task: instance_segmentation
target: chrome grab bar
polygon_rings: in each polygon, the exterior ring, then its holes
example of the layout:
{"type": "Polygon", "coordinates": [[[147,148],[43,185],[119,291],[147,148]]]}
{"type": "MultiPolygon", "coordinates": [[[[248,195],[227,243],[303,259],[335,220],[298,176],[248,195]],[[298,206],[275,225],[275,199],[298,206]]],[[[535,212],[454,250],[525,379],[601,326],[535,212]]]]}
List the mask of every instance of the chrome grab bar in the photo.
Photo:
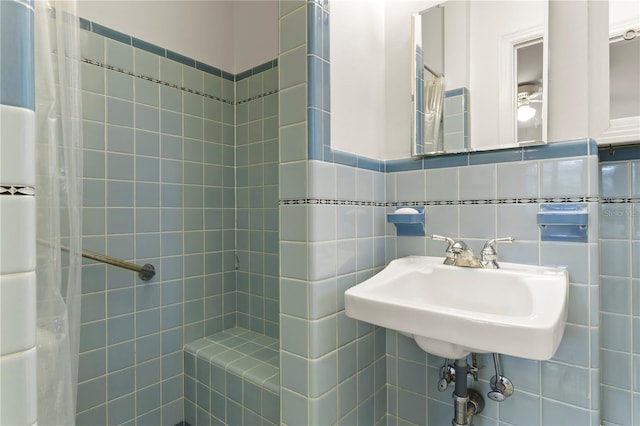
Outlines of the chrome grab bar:
{"type": "MultiPolygon", "coordinates": [[[[154,266],[150,264],[146,264],[142,266],[111,257],[87,250],[83,250],[81,256],[86,258],[104,263],[137,272],[140,278],[146,282],[155,276],[155,270],[154,266]]],[[[61,249],[68,252],[69,248],[61,246],[61,249]]]]}
{"type": "MultiPolygon", "coordinates": [[[[83,250],[81,254],[82,257],[104,263],[118,267],[136,272],[138,272],[140,279],[147,281],[154,277],[156,272],[154,266],[150,264],[146,264],[142,266],[132,263],[87,250],[83,250]]],[[[68,247],[61,245],[60,249],[68,253],[72,250],[68,247]]],[[[39,243],[52,247],[52,245],[46,241],[38,240],[39,243]]]]}

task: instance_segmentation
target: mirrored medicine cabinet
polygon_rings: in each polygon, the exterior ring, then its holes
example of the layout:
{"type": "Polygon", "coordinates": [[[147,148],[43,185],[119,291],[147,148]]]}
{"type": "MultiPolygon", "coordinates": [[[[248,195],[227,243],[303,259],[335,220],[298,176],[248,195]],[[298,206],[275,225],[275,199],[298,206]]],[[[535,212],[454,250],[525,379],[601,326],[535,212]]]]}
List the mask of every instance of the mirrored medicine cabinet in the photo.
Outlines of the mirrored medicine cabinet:
{"type": "Polygon", "coordinates": [[[640,143],[640,77],[640,24],[640,8],[636,2],[631,1],[609,0],[609,7],[609,127],[597,141],[602,144],[640,143]]]}
{"type": "Polygon", "coordinates": [[[445,1],[413,14],[411,18],[411,90],[412,156],[419,156],[504,148],[547,143],[547,93],[548,1],[503,2],[493,1],[445,1]]]}

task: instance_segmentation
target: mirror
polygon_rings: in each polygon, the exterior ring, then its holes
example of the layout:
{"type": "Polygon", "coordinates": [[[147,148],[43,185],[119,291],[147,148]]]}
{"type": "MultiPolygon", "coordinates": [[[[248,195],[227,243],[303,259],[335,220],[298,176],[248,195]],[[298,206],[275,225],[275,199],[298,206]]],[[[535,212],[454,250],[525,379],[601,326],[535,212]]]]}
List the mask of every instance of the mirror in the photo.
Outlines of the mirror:
{"type": "Polygon", "coordinates": [[[606,144],[635,142],[640,141],[640,81],[638,77],[640,73],[640,10],[636,2],[613,0],[609,1],[609,91],[610,99],[609,110],[610,126],[598,140],[599,143],[606,144]]]}
{"type": "Polygon", "coordinates": [[[412,33],[411,79],[412,91],[412,156],[418,156],[451,153],[472,150],[485,150],[546,143],[547,137],[547,37],[548,5],[546,1],[446,1],[414,14],[411,19],[412,33]]]}

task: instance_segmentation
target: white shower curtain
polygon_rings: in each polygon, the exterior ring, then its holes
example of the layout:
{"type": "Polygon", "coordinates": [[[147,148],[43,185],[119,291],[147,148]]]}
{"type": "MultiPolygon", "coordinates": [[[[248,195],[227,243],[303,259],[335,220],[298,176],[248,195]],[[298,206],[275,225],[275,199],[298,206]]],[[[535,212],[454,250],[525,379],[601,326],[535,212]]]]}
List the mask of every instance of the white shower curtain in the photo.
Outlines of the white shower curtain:
{"type": "Polygon", "coordinates": [[[425,81],[424,94],[424,139],[425,151],[434,152],[444,151],[443,141],[440,137],[440,125],[442,118],[444,95],[444,85],[445,87],[444,77],[440,76],[425,81]]]}
{"type": "Polygon", "coordinates": [[[74,425],[75,419],[79,342],[82,224],[82,115],[81,103],[79,29],[75,1],[58,1],[54,10],[50,1],[35,0],[36,157],[37,253],[37,287],[38,425],[74,425]],[[62,251],[63,245],[69,251],[62,251]]]}

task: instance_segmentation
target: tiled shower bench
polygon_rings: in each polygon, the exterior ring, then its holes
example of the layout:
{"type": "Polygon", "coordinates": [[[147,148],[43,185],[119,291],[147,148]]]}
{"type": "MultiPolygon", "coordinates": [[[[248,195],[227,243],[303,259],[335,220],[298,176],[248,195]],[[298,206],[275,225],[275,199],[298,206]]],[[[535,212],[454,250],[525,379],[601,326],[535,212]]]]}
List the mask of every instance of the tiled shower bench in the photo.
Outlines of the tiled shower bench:
{"type": "Polygon", "coordinates": [[[279,340],[242,328],[231,328],[186,344],[184,350],[184,369],[185,421],[192,426],[215,425],[280,425],[279,340]]]}

